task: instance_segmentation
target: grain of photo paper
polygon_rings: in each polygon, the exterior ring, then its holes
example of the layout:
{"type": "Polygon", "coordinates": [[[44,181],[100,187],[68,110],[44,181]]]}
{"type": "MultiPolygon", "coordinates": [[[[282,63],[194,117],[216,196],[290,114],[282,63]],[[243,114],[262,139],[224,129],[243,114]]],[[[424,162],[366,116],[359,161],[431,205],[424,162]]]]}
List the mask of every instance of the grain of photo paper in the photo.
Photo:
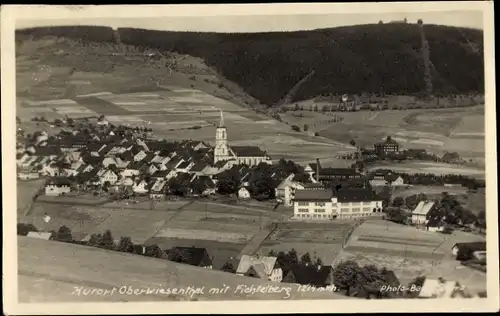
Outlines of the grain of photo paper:
{"type": "Polygon", "coordinates": [[[493,1],[447,2],[145,5],[4,5],[1,9],[3,263],[4,313],[8,315],[108,314],[317,313],[499,311],[496,150],[493,1]]]}

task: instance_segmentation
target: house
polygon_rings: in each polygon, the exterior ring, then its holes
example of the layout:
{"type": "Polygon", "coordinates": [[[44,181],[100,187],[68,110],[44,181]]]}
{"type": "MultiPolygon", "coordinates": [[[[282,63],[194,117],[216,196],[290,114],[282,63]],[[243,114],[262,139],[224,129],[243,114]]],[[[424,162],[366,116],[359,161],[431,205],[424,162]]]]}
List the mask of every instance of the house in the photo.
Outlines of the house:
{"type": "MultiPolygon", "coordinates": [[[[470,249],[474,252],[478,252],[486,251],[486,242],[484,241],[479,241],[481,242],[476,242],[456,243],[452,248],[452,255],[456,257],[458,253],[461,248],[466,248],[470,249]]],[[[477,254],[478,257],[479,253],[477,254]]]]}
{"type": "Polygon", "coordinates": [[[426,278],[418,294],[417,298],[436,298],[440,299],[461,298],[465,298],[464,287],[460,285],[458,281],[446,281],[441,278],[435,279],[430,279],[426,278]]]}
{"type": "Polygon", "coordinates": [[[264,280],[276,282],[281,282],[283,278],[283,272],[278,262],[276,257],[262,256],[257,255],[255,256],[243,255],[238,265],[236,273],[237,275],[244,276],[259,278],[264,280]]]}
{"type": "Polygon", "coordinates": [[[296,190],[294,201],[294,219],[319,220],[331,220],[336,219],[347,220],[382,215],[382,200],[379,199],[370,188],[339,188],[337,189],[309,190],[296,190]]]}
{"type": "Polygon", "coordinates": [[[130,163],[121,173],[121,174],[123,177],[127,177],[138,176],[140,173],[140,169],[142,166],[143,165],[137,162],[132,162],[134,163],[130,163]]]}
{"type": "Polygon", "coordinates": [[[179,256],[174,256],[173,261],[191,265],[201,267],[208,269],[213,269],[212,263],[212,259],[207,252],[206,248],[199,248],[192,246],[194,247],[174,247],[167,252],[170,254],[173,252],[179,254],[179,256]]]}
{"type": "Polygon", "coordinates": [[[151,164],[150,166],[149,164],[148,170],[148,174],[152,175],[156,173],[156,172],[160,170],[160,169],[157,165],[153,164],[151,164]]]}
{"type": "Polygon", "coordinates": [[[405,185],[404,180],[401,176],[395,174],[391,174],[386,176],[385,179],[387,182],[387,184],[394,187],[403,186],[405,185]]]}
{"type": "Polygon", "coordinates": [[[71,183],[70,182],[67,178],[60,177],[56,177],[51,179],[46,183],[45,188],[45,193],[46,195],[55,196],[63,195],[70,192],[71,191],[70,187],[71,183]]]}
{"type": "Polygon", "coordinates": [[[292,174],[287,177],[276,187],[275,192],[276,200],[284,205],[284,206],[289,207],[293,206],[293,200],[295,196],[295,190],[300,189],[304,189],[304,186],[300,183],[296,181],[293,181],[295,176],[296,175],[292,174]]]}
{"type": "Polygon", "coordinates": [[[238,198],[241,199],[249,199],[251,197],[250,194],[250,193],[247,188],[243,187],[241,187],[238,191],[238,198]]]}
{"type": "Polygon", "coordinates": [[[151,188],[149,197],[152,199],[161,199],[165,198],[165,188],[167,183],[168,182],[163,179],[157,179],[151,188]]]}
{"type": "Polygon", "coordinates": [[[293,265],[286,275],[283,278],[282,282],[287,283],[296,283],[304,285],[310,285],[319,288],[326,287],[333,284],[333,270],[332,266],[312,265],[308,265],[296,264],[298,265],[293,265]]]}
{"type": "Polygon", "coordinates": [[[208,176],[196,176],[196,178],[192,182],[197,181],[200,186],[200,187],[204,188],[203,192],[199,193],[203,196],[211,195],[216,193],[216,185],[212,179],[208,176]]]}
{"type": "Polygon", "coordinates": [[[114,157],[105,157],[102,162],[102,165],[106,168],[107,168],[111,165],[113,165],[117,166],[117,163],[114,157]]]}
{"type": "Polygon", "coordinates": [[[392,136],[387,136],[386,140],[382,142],[374,144],[374,148],[376,153],[379,154],[389,154],[399,152],[399,144],[390,137],[392,136]]]}
{"type": "Polygon", "coordinates": [[[106,170],[99,175],[99,180],[101,184],[103,184],[107,182],[113,185],[118,181],[118,175],[114,171],[107,169],[109,170],[106,170]]]}
{"type": "Polygon", "coordinates": [[[435,204],[433,201],[420,201],[416,208],[412,211],[411,216],[411,220],[413,224],[420,225],[426,225],[430,222],[427,218],[427,214],[431,211],[435,204]]]}
{"type": "Polygon", "coordinates": [[[60,172],[58,167],[52,162],[47,163],[42,165],[41,174],[45,176],[48,176],[53,177],[58,176],[60,172]]]}
{"type": "Polygon", "coordinates": [[[118,182],[114,183],[119,186],[132,187],[134,184],[134,180],[128,177],[123,177],[125,178],[121,178],[118,182]]]}
{"type": "Polygon", "coordinates": [[[136,153],[135,154],[133,158],[134,161],[138,162],[143,160],[147,155],[147,153],[143,150],[141,150],[136,153]]]}

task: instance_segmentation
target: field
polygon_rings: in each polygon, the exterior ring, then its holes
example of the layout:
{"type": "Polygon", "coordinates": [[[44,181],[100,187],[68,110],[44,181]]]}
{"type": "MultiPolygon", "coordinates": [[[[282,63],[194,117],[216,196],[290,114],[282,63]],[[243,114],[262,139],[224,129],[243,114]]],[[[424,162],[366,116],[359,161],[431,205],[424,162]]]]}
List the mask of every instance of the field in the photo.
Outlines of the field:
{"type": "Polygon", "coordinates": [[[394,187],[392,194],[393,198],[396,197],[401,197],[405,198],[409,196],[418,194],[423,193],[427,195],[428,197],[435,196],[439,197],[444,191],[451,195],[459,195],[466,194],[468,190],[464,187],[453,187],[435,186],[431,186],[415,185],[410,187],[394,187]]]}
{"type": "Polygon", "coordinates": [[[310,131],[317,132],[324,137],[339,141],[354,140],[359,146],[372,147],[374,143],[391,136],[405,148],[423,148],[441,154],[447,151],[455,151],[464,157],[474,159],[484,159],[484,106],[474,106],[476,107],[441,109],[409,110],[364,111],[352,112],[335,112],[324,115],[320,113],[302,111],[285,113],[283,119],[291,124],[295,124],[302,128],[304,124],[308,125],[310,131]],[[331,115],[337,115],[343,118],[342,122],[324,123],[325,120],[331,119],[331,115]],[[300,113],[304,117],[296,117],[300,113]]]}
{"type": "Polygon", "coordinates": [[[32,199],[45,182],[45,180],[41,179],[26,181],[17,181],[17,218],[21,218],[30,210],[32,203],[32,199]]]}
{"type": "Polygon", "coordinates": [[[258,253],[262,255],[267,255],[270,250],[287,252],[294,248],[297,252],[299,257],[308,252],[312,258],[317,257],[321,259],[325,264],[332,264],[342,248],[342,240],[353,223],[348,222],[342,223],[329,223],[325,224],[309,223],[295,223],[291,222],[286,225],[282,225],[281,228],[276,229],[261,245],[258,253]]]}
{"type": "MultiPolygon", "coordinates": [[[[185,300],[193,299],[202,300],[270,299],[282,299],[286,297],[286,292],[270,294],[257,293],[252,295],[235,292],[236,287],[241,284],[252,285],[266,285],[270,283],[254,278],[246,278],[219,271],[208,271],[204,269],[183,264],[179,264],[164,260],[88,247],[56,242],[39,240],[26,237],[18,237],[18,275],[19,299],[22,303],[31,302],[76,302],[146,301],[185,300]],[[158,294],[128,295],[116,293],[112,295],[72,295],[75,286],[80,286],[86,289],[94,288],[105,289],[119,288],[125,284],[137,289],[148,288],[154,289],[183,288],[190,286],[198,288],[205,287],[204,293],[191,298],[184,295],[174,295],[158,294]],[[208,292],[209,288],[221,288],[224,284],[230,287],[226,294],[213,295],[208,292]],[[103,265],[110,268],[102,274],[103,265]]],[[[326,292],[299,292],[296,285],[285,285],[291,287],[289,299],[328,299],[345,298],[338,294],[326,292]]]]}
{"type": "Polygon", "coordinates": [[[485,287],[485,275],[464,267],[452,257],[451,249],[455,243],[485,240],[483,237],[456,231],[448,235],[419,230],[413,227],[401,225],[386,221],[370,221],[364,223],[355,229],[346,247],[337,260],[340,261],[350,259],[359,260],[359,264],[375,264],[395,271],[396,275],[403,280],[408,281],[423,273],[428,277],[443,277],[447,279],[455,279],[469,286],[477,288],[485,287]],[[470,273],[464,273],[463,269],[470,270],[470,273]]]}

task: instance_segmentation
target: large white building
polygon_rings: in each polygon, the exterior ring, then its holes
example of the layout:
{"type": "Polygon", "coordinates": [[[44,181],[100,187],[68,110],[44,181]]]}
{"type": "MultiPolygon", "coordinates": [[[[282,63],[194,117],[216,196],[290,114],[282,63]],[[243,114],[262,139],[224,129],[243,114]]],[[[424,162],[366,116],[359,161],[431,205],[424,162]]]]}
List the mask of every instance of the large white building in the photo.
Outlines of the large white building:
{"type": "Polygon", "coordinates": [[[313,220],[348,220],[366,217],[382,215],[382,200],[377,198],[371,189],[367,188],[348,188],[335,191],[333,189],[313,190],[296,190],[294,200],[294,219],[313,220]]]}
{"type": "Polygon", "coordinates": [[[231,163],[231,165],[240,165],[244,164],[250,166],[254,166],[263,162],[265,163],[272,164],[271,158],[263,151],[259,147],[253,146],[228,146],[227,130],[224,124],[222,111],[221,110],[220,122],[216,130],[216,136],[214,152],[214,164],[223,161],[227,161],[231,163]]]}

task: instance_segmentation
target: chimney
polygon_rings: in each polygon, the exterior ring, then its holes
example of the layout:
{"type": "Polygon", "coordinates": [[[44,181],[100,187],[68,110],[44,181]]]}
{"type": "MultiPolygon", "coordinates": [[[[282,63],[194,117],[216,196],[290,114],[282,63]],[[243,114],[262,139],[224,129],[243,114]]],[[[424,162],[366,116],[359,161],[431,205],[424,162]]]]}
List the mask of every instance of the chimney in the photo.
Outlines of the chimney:
{"type": "Polygon", "coordinates": [[[320,166],[320,161],[318,157],[316,160],[316,181],[319,182],[319,178],[320,166]]]}

